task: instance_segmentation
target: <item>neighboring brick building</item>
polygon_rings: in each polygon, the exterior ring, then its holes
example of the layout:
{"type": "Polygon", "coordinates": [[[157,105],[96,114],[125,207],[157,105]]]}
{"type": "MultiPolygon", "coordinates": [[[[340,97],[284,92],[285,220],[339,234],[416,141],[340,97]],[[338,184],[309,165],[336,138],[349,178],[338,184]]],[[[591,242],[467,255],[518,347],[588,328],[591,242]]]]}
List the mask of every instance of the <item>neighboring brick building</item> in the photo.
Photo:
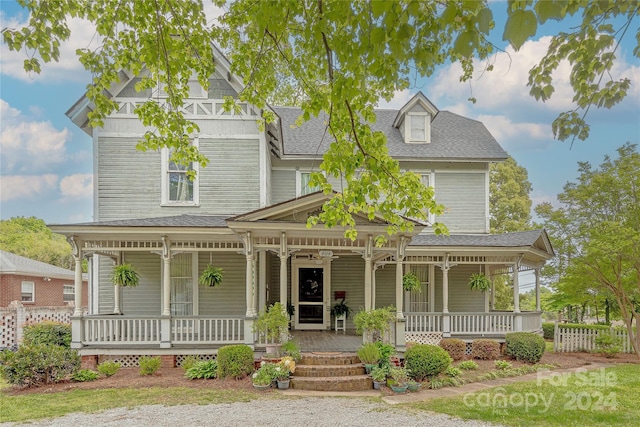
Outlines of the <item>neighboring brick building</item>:
{"type": "MultiPolygon", "coordinates": [[[[7,307],[13,301],[19,301],[25,306],[61,306],[74,305],[74,271],[66,269],[24,257],[5,251],[0,251],[0,307],[7,307]]],[[[82,306],[87,307],[87,277],[84,273],[83,281],[82,306]]]]}

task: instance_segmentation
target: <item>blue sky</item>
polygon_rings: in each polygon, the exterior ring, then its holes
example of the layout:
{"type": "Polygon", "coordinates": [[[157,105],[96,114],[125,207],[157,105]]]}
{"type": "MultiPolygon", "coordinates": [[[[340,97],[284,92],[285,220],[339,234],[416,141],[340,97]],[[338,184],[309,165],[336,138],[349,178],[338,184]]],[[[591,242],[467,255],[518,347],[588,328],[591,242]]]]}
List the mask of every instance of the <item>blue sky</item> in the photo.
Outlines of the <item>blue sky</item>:
{"type": "MultiPolygon", "coordinates": [[[[550,124],[558,112],[571,108],[571,95],[568,89],[568,76],[564,66],[557,76],[556,94],[549,103],[539,103],[530,98],[526,86],[527,72],[545,50],[550,32],[569,29],[570,23],[545,25],[535,39],[526,43],[519,52],[497,55],[495,70],[464,84],[458,82],[459,72],[456,65],[442,67],[429,79],[418,79],[410,90],[397,93],[393,101],[381,105],[399,107],[421,89],[441,110],[448,110],[483,121],[499,142],[528,172],[533,188],[532,197],[534,204],[544,201],[553,202],[565,183],[576,179],[577,161],[589,161],[595,165],[601,164],[604,154],[614,155],[616,149],[628,141],[640,143],[640,63],[631,55],[634,34],[629,34],[619,55],[622,59],[613,74],[614,78],[630,77],[633,83],[628,98],[612,110],[594,110],[587,116],[592,128],[588,141],[577,141],[570,150],[569,143],[553,140],[550,124]],[[475,105],[466,101],[471,95],[478,99],[475,105]]],[[[89,75],[80,68],[74,54],[76,48],[85,47],[91,42],[93,33],[87,23],[72,21],[71,27],[74,34],[72,40],[63,46],[61,63],[44,66],[41,75],[28,75],[20,68],[25,53],[10,53],[4,43],[0,48],[0,150],[0,214],[2,219],[18,216],[36,216],[51,224],[92,221],[92,144],[90,138],[72,124],[64,114],[83,94],[89,75]]],[[[14,1],[0,1],[2,27],[15,27],[26,21],[26,16],[14,1]]],[[[497,3],[494,7],[498,21],[493,42],[501,48],[507,48],[501,37],[505,4],[497,3]]]]}

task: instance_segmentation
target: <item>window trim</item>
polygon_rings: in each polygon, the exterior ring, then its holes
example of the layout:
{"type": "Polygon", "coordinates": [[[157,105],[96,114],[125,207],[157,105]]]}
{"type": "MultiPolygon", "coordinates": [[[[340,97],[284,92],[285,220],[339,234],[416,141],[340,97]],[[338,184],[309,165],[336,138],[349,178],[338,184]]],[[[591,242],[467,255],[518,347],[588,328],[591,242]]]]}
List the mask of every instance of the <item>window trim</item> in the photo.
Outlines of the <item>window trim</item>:
{"type": "MultiPolygon", "coordinates": [[[[193,200],[189,201],[171,201],[169,195],[170,188],[169,181],[169,148],[163,147],[161,151],[161,206],[199,206],[199,185],[200,173],[199,164],[196,162],[192,163],[192,169],[196,172],[196,176],[193,182],[193,200]]],[[[197,149],[199,146],[199,137],[194,137],[192,139],[192,143],[197,149]]]]}
{"type": "Polygon", "coordinates": [[[36,286],[34,281],[22,281],[21,284],[21,302],[24,303],[35,303],[35,290],[36,286]],[[31,285],[31,299],[27,301],[23,299],[23,294],[25,293],[24,288],[25,285],[31,285]]]}
{"type": "Polygon", "coordinates": [[[63,284],[63,303],[67,303],[74,302],[75,300],[75,285],[65,284],[63,284]],[[72,299],[66,301],[65,296],[70,294],[71,298],[72,299]],[[68,289],[69,289],[73,292],[64,292],[68,289]]]}
{"type": "Polygon", "coordinates": [[[431,115],[427,112],[410,112],[405,115],[405,143],[421,144],[430,143],[431,141],[431,134],[430,121],[431,115]],[[412,131],[412,119],[415,117],[422,117],[424,121],[424,139],[414,139],[412,131]]]}
{"type": "Polygon", "coordinates": [[[302,178],[303,174],[310,174],[315,171],[309,170],[302,170],[296,169],[296,197],[300,197],[309,194],[319,191],[320,191],[320,187],[314,190],[315,191],[303,192],[302,183],[302,178]]]}

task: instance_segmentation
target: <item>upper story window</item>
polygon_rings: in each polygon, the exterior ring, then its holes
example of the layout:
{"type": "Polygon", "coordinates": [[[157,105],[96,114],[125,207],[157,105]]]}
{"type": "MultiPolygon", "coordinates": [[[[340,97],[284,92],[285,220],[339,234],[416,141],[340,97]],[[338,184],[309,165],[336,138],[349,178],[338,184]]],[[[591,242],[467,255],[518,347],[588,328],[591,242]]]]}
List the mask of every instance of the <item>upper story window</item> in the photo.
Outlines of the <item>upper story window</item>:
{"type": "Polygon", "coordinates": [[[311,176],[311,172],[306,172],[296,171],[297,178],[296,183],[296,192],[297,196],[301,196],[309,194],[316,192],[320,190],[320,186],[310,186],[309,183],[311,176]]]}
{"type": "Polygon", "coordinates": [[[64,286],[63,284],[63,302],[74,302],[75,298],[75,286],[73,285],[69,285],[65,284],[64,286]]]}
{"type": "MultiPolygon", "coordinates": [[[[431,187],[435,188],[435,174],[436,173],[433,172],[429,173],[425,173],[421,174],[421,180],[423,184],[427,187],[431,187]]],[[[428,213],[427,217],[430,224],[433,224],[435,221],[435,217],[432,213],[428,213]]]]}
{"type": "Polygon", "coordinates": [[[430,143],[430,115],[427,113],[408,113],[405,119],[405,141],[411,143],[430,143]]]}
{"type": "MultiPolygon", "coordinates": [[[[186,165],[182,165],[175,162],[171,157],[171,151],[167,148],[162,149],[162,205],[197,205],[199,202],[199,182],[198,165],[193,163],[186,165]],[[194,169],[196,176],[192,181],[189,177],[187,172],[194,169]]],[[[198,141],[196,137],[192,143],[197,146],[198,141]]]]}
{"type": "Polygon", "coordinates": [[[34,282],[27,281],[23,281],[21,284],[21,301],[24,302],[35,302],[35,286],[34,282]]]}

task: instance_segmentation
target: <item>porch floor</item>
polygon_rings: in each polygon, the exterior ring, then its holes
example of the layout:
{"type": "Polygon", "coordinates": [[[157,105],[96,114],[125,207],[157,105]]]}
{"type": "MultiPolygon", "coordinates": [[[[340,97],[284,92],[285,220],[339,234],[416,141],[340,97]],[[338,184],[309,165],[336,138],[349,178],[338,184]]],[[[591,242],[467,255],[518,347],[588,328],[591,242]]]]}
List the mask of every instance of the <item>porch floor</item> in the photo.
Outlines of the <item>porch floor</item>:
{"type": "Polygon", "coordinates": [[[291,335],[298,344],[302,352],[325,351],[355,352],[362,344],[362,336],[355,335],[355,331],[290,331],[291,335]]]}

